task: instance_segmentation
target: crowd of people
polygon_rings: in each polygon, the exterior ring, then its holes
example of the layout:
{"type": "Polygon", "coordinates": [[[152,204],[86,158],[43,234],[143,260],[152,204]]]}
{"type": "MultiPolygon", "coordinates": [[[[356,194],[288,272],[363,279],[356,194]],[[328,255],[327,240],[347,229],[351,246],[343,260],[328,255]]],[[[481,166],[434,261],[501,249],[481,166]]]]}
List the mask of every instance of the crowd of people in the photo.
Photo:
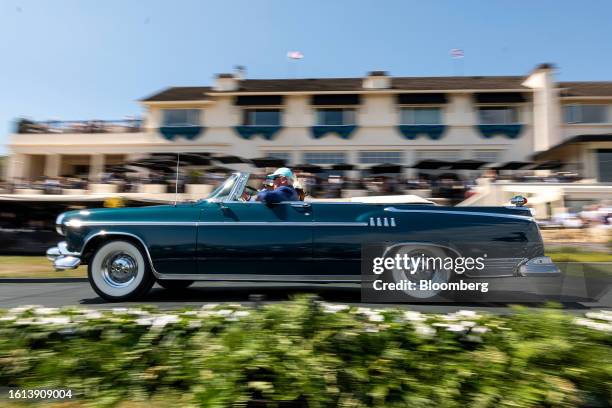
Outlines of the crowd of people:
{"type": "MultiPolygon", "coordinates": [[[[452,205],[462,201],[473,194],[477,178],[483,177],[495,181],[528,182],[574,182],[580,179],[575,173],[555,173],[542,178],[529,173],[516,173],[502,174],[488,170],[483,173],[471,172],[464,176],[454,173],[433,174],[429,173],[421,173],[413,177],[393,174],[364,174],[358,177],[349,177],[347,172],[302,173],[298,171],[296,174],[308,195],[314,198],[338,198],[362,195],[366,196],[414,194],[429,198],[441,199],[452,205]]],[[[115,184],[117,192],[134,193],[139,191],[139,186],[145,184],[168,185],[168,191],[175,191],[176,173],[169,171],[150,171],[145,173],[115,172],[110,171],[100,174],[95,181],[88,180],[86,176],[42,177],[34,179],[18,179],[11,183],[7,182],[0,184],[0,192],[7,194],[15,193],[19,190],[37,190],[45,194],[61,194],[65,189],[88,190],[90,183],[115,184]]],[[[216,185],[227,177],[228,171],[185,170],[179,172],[178,183],[178,193],[186,192],[186,184],[205,184],[216,185]]],[[[264,179],[266,173],[263,168],[253,173],[252,177],[264,179]]]]}
{"type": "Polygon", "coordinates": [[[18,119],[16,127],[18,133],[129,133],[141,131],[141,120],[134,117],[126,117],[125,119],[116,121],[103,121],[99,120],[79,121],[58,121],[53,120],[41,122],[37,122],[26,119],[18,119]]]}

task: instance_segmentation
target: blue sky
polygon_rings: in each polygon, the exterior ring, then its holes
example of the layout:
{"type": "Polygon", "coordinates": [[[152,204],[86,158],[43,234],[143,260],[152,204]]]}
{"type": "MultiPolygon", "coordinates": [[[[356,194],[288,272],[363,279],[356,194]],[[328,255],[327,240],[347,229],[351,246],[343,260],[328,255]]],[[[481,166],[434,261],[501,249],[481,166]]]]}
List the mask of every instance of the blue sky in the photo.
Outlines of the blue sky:
{"type": "Polygon", "coordinates": [[[386,70],[398,76],[452,75],[458,71],[466,75],[519,75],[527,73],[539,62],[554,62],[559,68],[558,78],[562,80],[612,80],[612,44],[609,31],[612,18],[612,1],[440,1],[334,0],[160,1],[66,1],[4,1],[0,3],[0,154],[6,152],[5,144],[15,118],[23,116],[38,120],[117,119],[142,112],[136,100],[167,86],[178,85],[209,85],[215,73],[228,72],[237,64],[245,65],[250,78],[361,76],[369,70],[386,70]],[[451,48],[463,48],[465,56],[459,69],[448,54],[451,48]],[[287,62],[286,54],[291,49],[305,53],[304,59],[292,65],[287,62]]]}

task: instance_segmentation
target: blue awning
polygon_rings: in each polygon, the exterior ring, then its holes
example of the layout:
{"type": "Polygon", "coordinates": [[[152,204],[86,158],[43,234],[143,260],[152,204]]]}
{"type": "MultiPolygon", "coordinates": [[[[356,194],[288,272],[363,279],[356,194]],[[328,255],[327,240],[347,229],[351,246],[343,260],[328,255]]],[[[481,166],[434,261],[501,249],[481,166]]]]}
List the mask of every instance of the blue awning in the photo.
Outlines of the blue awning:
{"type": "Polygon", "coordinates": [[[275,135],[278,131],[282,129],[282,126],[252,126],[246,125],[244,126],[238,126],[234,127],[237,133],[244,139],[248,140],[256,135],[260,135],[267,140],[272,140],[275,135]]]}
{"type": "Polygon", "coordinates": [[[158,129],[165,139],[169,140],[173,140],[178,137],[182,136],[189,140],[192,140],[199,136],[202,131],[203,131],[204,127],[200,126],[163,126],[158,129]]]}
{"type": "Polygon", "coordinates": [[[502,135],[507,137],[511,139],[515,139],[519,137],[522,129],[522,124],[496,125],[490,124],[484,125],[478,125],[478,128],[483,137],[488,139],[493,137],[496,135],[502,135]]]}
{"type": "Polygon", "coordinates": [[[343,139],[349,139],[352,133],[357,129],[357,125],[319,125],[313,126],[311,128],[313,138],[318,139],[330,133],[335,133],[343,139]]]}
{"type": "Polygon", "coordinates": [[[441,138],[445,130],[446,126],[444,125],[399,125],[398,127],[403,136],[407,139],[412,140],[416,139],[419,134],[424,134],[428,137],[433,140],[437,140],[441,138]]]}

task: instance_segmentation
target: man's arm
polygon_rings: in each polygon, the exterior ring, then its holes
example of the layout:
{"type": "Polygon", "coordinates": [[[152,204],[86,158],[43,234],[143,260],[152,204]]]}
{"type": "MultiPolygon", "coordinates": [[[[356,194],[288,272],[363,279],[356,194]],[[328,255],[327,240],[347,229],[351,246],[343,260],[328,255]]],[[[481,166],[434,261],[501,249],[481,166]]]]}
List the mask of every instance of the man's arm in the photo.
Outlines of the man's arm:
{"type": "Polygon", "coordinates": [[[257,200],[263,202],[267,204],[274,204],[279,203],[285,201],[290,201],[295,200],[294,196],[295,194],[293,189],[286,187],[282,187],[275,190],[268,190],[260,192],[257,196],[257,200]]]}

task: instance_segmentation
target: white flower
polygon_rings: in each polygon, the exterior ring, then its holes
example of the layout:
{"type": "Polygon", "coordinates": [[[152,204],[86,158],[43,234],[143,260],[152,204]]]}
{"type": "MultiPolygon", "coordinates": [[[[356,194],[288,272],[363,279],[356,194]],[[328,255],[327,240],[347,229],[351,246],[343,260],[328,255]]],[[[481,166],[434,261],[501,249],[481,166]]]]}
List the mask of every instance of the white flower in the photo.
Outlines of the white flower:
{"type": "Polygon", "coordinates": [[[234,316],[239,318],[241,317],[245,317],[251,314],[249,313],[251,312],[244,310],[241,310],[234,312],[234,316]]]}
{"type": "Polygon", "coordinates": [[[128,308],[122,307],[112,308],[112,313],[116,315],[123,314],[127,312],[128,312],[128,308]]]}
{"type": "Polygon", "coordinates": [[[373,322],[380,322],[384,321],[384,316],[378,313],[371,313],[369,314],[368,315],[368,320],[369,320],[373,322]]]}
{"type": "Polygon", "coordinates": [[[50,315],[55,314],[59,312],[59,309],[57,308],[37,307],[39,308],[34,309],[34,313],[38,315],[50,315]]]}
{"type": "Polygon", "coordinates": [[[208,304],[204,305],[203,304],[202,309],[213,309],[219,306],[219,304],[217,303],[210,303],[208,304]]]}
{"type": "Polygon", "coordinates": [[[53,316],[51,317],[46,317],[40,318],[37,322],[37,323],[42,324],[48,324],[52,325],[56,324],[60,325],[63,324],[67,324],[71,321],[69,317],[67,316],[53,316]]]}
{"type": "Polygon", "coordinates": [[[98,319],[103,317],[102,313],[101,313],[98,311],[90,310],[92,311],[88,311],[83,315],[88,319],[98,319]]]}
{"type": "Polygon", "coordinates": [[[475,311],[469,310],[461,310],[457,312],[456,311],[455,315],[460,316],[466,318],[475,317],[479,317],[479,316],[475,311]]]}
{"type": "Polygon", "coordinates": [[[585,314],[588,318],[607,321],[612,322],[612,312],[602,310],[598,312],[589,312],[585,314]]]}
{"type": "Polygon", "coordinates": [[[483,334],[489,331],[490,330],[486,327],[482,326],[475,326],[477,327],[473,327],[471,331],[475,333],[482,334],[483,334]]]}
{"type": "Polygon", "coordinates": [[[466,331],[466,327],[464,325],[460,324],[450,324],[446,326],[446,330],[450,331],[451,332],[457,332],[457,333],[466,331]]]}
{"type": "Polygon", "coordinates": [[[32,318],[22,318],[15,321],[16,326],[17,325],[29,325],[34,323],[34,319],[32,318]]]}
{"type": "Polygon", "coordinates": [[[588,319],[582,318],[578,318],[574,320],[575,324],[593,329],[601,331],[612,331],[612,324],[607,323],[603,323],[588,319]]]}
{"type": "Polygon", "coordinates": [[[219,316],[226,317],[230,316],[233,312],[232,310],[228,309],[219,309],[221,310],[217,310],[216,313],[219,316]]]}
{"type": "Polygon", "coordinates": [[[153,324],[153,318],[149,317],[142,317],[144,318],[140,318],[136,319],[135,323],[138,325],[147,326],[149,326],[153,324]]]}
{"type": "Polygon", "coordinates": [[[175,315],[162,315],[154,318],[152,326],[157,327],[163,327],[167,325],[167,324],[176,323],[180,321],[179,317],[175,315]]]}
{"type": "Polygon", "coordinates": [[[408,320],[409,321],[416,322],[425,321],[426,317],[421,314],[420,312],[416,311],[405,311],[403,315],[404,319],[408,320]]]}
{"type": "Polygon", "coordinates": [[[324,302],[321,304],[325,313],[335,313],[347,310],[350,308],[348,305],[326,303],[324,302]]]}
{"type": "Polygon", "coordinates": [[[433,328],[425,324],[418,323],[414,325],[415,331],[417,334],[423,337],[427,337],[429,338],[434,336],[436,332],[437,331],[433,328]]]}
{"type": "Polygon", "coordinates": [[[21,306],[9,309],[8,313],[9,312],[11,314],[20,314],[39,306],[33,305],[23,305],[25,306],[21,306]]]}

